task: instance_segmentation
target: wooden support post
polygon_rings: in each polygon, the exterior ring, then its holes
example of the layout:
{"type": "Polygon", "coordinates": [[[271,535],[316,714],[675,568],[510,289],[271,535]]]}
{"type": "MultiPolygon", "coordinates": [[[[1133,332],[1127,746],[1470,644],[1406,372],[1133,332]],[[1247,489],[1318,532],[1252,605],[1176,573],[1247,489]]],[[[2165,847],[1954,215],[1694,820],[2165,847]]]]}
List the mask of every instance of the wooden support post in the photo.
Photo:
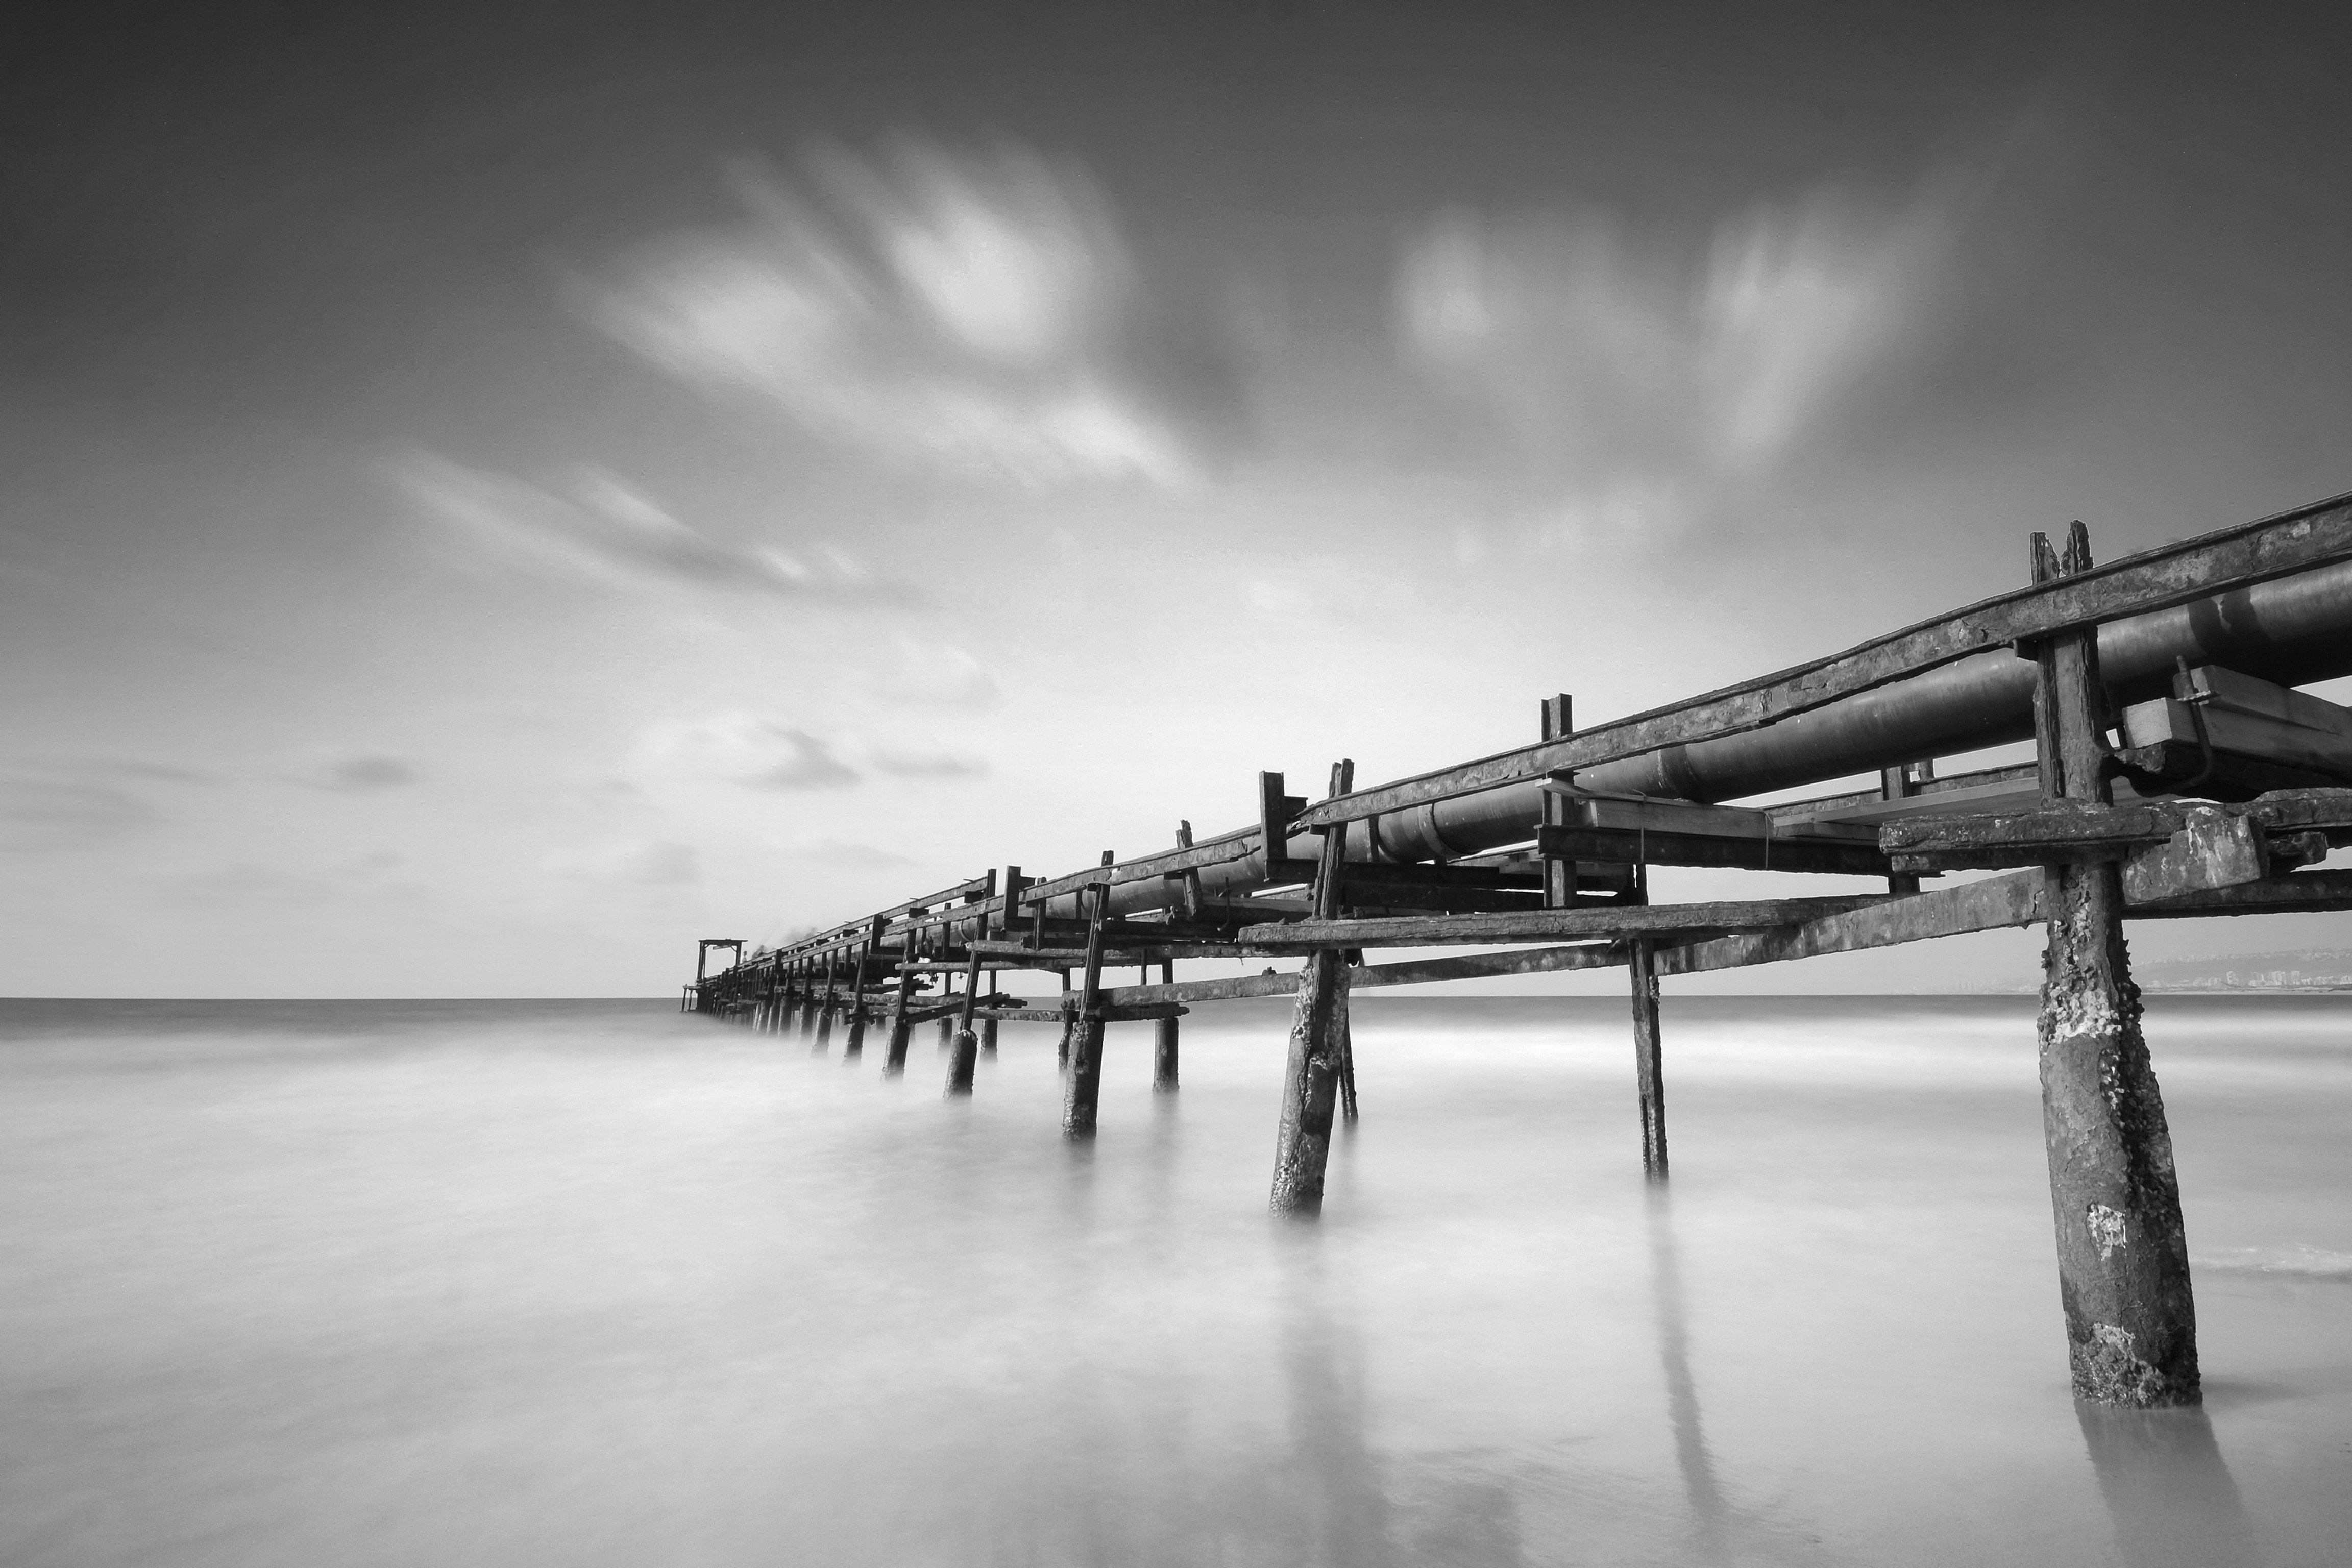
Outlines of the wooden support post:
{"type": "Polygon", "coordinates": [[[798,1000],[800,1032],[803,1039],[814,1039],[817,1027],[819,1006],[815,981],[815,963],[813,958],[800,963],[800,978],[798,1000]]]}
{"type": "MultiPolygon", "coordinates": [[[[1152,1088],[1156,1093],[1174,1092],[1179,1086],[1179,1019],[1173,1016],[1154,1020],[1155,1032],[1152,1088]]],[[[1173,961],[1161,963],[1162,984],[1174,984],[1173,961]]]]}
{"type": "Polygon", "coordinates": [[[844,1044],[844,1062],[856,1060],[861,1056],[867,1018],[866,985],[869,969],[878,935],[886,921],[878,915],[870,922],[866,938],[859,946],[850,977],[850,1022],[844,1044]]]}
{"type": "MultiPolygon", "coordinates": [[[[1341,1116],[1349,1123],[1356,1121],[1359,1116],[1352,1048],[1352,1027],[1351,1017],[1342,1019],[1341,1027],[1339,1092],[1341,1116]]],[[[1343,962],[1355,955],[1343,952],[1343,962]]]]}
{"type": "Polygon", "coordinates": [[[1056,970],[1062,993],[1063,1026],[1057,1047],[1057,1070],[1066,1072],[1075,1035],[1078,1026],[1076,1013],[1073,1009],[1069,970],[1056,970]]]}
{"type": "Polygon", "coordinates": [[[825,959],[824,985],[819,1010],[818,1024],[813,1053],[820,1056],[827,1051],[836,1007],[837,953],[828,952],[825,959]]]}
{"type": "Polygon", "coordinates": [[[1105,1024],[1099,1016],[1104,921],[1108,914],[1108,888],[1097,885],[1090,889],[1091,911],[1083,982],[1076,1020],[1076,1029],[1065,1076],[1064,1137],[1071,1139],[1092,1138],[1096,1132],[1105,1024]]]}
{"type": "Polygon", "coordinates": [[[1646,1180],[1663,1183],[1669,1174],[1660,1032],[1660,994],[1654,942],[1637,937],[1630,942],[1630,973],[1643,1168],[1646,1180]]]}
{"type": "MultiPolygon", "coordinates": [[[[1906,799],[1916,794],[1920,778],[1914,773],[1912,763],[1881,769],[1881,798],[1886,800],[1906,799]]],[[[1888,876],[1889,892],[1898,896],[1916,894],[1921,890],[1920,878],[1916,874],[1893,873],[1888,876]]],[[[1918,765],[1931,770],[1930,763],[1918,765]]]]}
{"type": "Polygon", "coordinates": [[[977,991],[982,957],[975,946],[967,962],[962,1005],[956,1017],[951,1063],[946,1092],[950,1097],[971,1094],[980,1044],[973,1026],[977,991]]]}
{"type": "MultiPolygon", "coordinates": [[[[1343,952],[1329,948],[1310,953],[1302,971],[1291,1029],[1270,1204],[1278,1212],[1312,1214],[1320,1208],[1348,1015],[1348,968],[1343,952]]],[[[1325,832],[1314,889],[1313,910],[1318,919],[1337,919],[1342,907],[1346,827],[1342,825],[1325,832]]],[[[1332,768],[1331,794],[1345,794],[1351,768],[1344,763],[1332,768]]]]}
{"type": "MultiPolygon", "coordinates": [[[[2044,872],[2048,931],[2038,1031],[2046,1148],[2073,1385],[2077,1396],[2105,1404],[2142,1407],[2198,1404],[2201,1398],[2192,1289],[2168,1126],[2140,1026],[2141,996],[2131,978],[2123,931],[2124,900],[2116,863],[2053,866],[2044,872]]],[[[2105,805],[2113,799],[2104,769],[2105,714],[2095,629],[2054,637],[2033,650],[2038,666],[2036,727],[2045,797],[2105,805]]],[[[2092,566],[2086,533],[2076,521],[2063,562],[2054,562],[2046,538],[2033,535],[2035,581],[2084,572],[2092,566]]]]}
{"type": "MultiPolygon", "coordinates": [[[[1169,889],[1172,917],[1183,921],[1198,920],[1201,912],[1201,889],[1200,873],[1198,868],[1189,868],[1182,871],[1170,874],[1164,879],[1169,889]]],[[[1189,820],[1179,822],[1175,838],[1176,847],[1180,849],[1192,848],[1194,837],[1189,820]]]]}
{"type": "Polygon", "coordinates": [[[884,1070],[886,1078],[903,1075],[912,1026],[908,1015],[908,1002],[915,978],[911,962],[914,940],[909,936],[902,952],[891,1017],[891,1030],[884,1070]]]}
{"type": "MultiPolygon", "coordinates": [[[[1545,907],[1568,908],[1576,905],[1576,866],[1572,858],[1550,857],[1543,861],[1545,907]]],[[[1540,739],[1547,742],[1559,740],[1572,732],[1572,699],[1565,693],[1543,700],[1539,715],[1540,739]]],[[[1550,828],[1566,826],[1568,800],[1555,792],[1548,790],[1542,795],[1540,825],[1550,828]]]]}

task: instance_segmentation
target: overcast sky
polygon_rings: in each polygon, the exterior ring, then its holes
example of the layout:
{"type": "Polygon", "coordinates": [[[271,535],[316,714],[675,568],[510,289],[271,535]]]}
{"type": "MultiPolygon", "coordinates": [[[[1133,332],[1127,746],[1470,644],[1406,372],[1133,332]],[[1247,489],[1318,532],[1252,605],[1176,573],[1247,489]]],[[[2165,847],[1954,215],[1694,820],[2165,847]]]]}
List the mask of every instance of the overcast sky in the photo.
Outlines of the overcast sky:
{"type": "MultiPolygon", "coordinates": [[[[1048,873],[1248,821],[1260,767],[1311,795],[1341,754],[1367,783],[1534,739],[1538,698],[1566,689],[1588,722],[1811,656],[2020,582],[2028,532],[2082,517],[2107,556],[2352,488],[2352,163],[2339,110],[2347,36],[2290,11],[2125,9],[1474,7],[1383,21],[1351,5],[981,9],[562,6],[140,8],[0,24],[0,993],[160,994],[649,994],[674,988],[706,933],[771,940],[1011,861],[1048,873]]],[[[1741,976],[1759,988],[2031,982],[2024,934],[1741,976]]],[[[2152,953],[2340,942],[2335,918],[2143,932],[2152,953]]]]}

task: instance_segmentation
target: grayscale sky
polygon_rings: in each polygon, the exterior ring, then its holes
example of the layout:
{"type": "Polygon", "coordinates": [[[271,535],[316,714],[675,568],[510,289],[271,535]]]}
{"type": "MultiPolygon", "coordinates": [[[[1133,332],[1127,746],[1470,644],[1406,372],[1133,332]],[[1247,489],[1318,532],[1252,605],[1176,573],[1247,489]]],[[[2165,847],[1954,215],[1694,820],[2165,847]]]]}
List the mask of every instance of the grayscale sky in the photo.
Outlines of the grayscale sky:
{"type": "MultiPolygon", "coordinates": [[[[637,994],[672,989],[705,933],[770,939],[1012,861],[1047,873],[1246,821],[1260,767],[1311,795],[1341,754],[1370,782],[1532,740],[1539,695],[1566,689],[1589,721],[1814,655],[2019,582],[2028,532],[2082,517],[2109,555],[2352,489],[2352,146],[2341,121],[2347,32],[2326,13],[2253,8],[1435,6],[1272,5],[1122,6],[16,7],[0,27],[0,992],[17,994],[637,994]]],[[[2021,933],[1738,977],[1741,987],[2027,984],[2032,942],[2021,933]]],[[[2312,921],[2149,932],[2158,952],[2306,944],[2341,932],[2312,921]]]]}

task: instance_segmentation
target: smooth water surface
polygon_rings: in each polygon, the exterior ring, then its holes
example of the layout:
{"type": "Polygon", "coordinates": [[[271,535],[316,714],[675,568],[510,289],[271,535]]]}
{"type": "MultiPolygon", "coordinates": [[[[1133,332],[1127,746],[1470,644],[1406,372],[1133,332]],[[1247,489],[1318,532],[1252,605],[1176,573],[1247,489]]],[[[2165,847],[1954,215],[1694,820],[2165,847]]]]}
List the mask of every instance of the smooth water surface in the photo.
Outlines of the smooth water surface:
{"type": "Polygon", "coordinates": [[[1286,1011],[1281,1005],[1204,1006],[1184,1020],[1182,1092],[1149,1091],[1149,1026],[1114,1027],[1097,1142],[1063,1144],[1051,1028],[1009,1025],[970,1102],[941,1101],[945,1063],[922,1028],[907,1074],[645,1004],[0,1004],[0,1562],[32,1564],[660,1564],[2342,1563],[2352,1548],[2352,999],[2159,996],[2147,1026],[2170,1110],[2198,1275],[2206,1410],[2121,1417],[2078,1410],[2068,1393],[2041,1143],[2030,998],[1669,999],[1665,1016],[1672,1190],[1641,1181],[1626,1010],[1594,999],[1358,1000],[1362,1121],[1339,1140],[1320,1221],[1278,1221],[1265,1211],[1286,1011]]]}

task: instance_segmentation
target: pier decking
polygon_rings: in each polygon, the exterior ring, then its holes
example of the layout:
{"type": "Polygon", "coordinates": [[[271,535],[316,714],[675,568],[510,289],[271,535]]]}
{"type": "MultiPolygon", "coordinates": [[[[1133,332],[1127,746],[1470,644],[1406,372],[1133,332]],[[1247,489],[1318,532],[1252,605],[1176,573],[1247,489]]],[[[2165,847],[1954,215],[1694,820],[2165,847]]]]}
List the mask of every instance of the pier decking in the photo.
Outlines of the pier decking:
{"type": "Polygon", "coordinates": [[[1344,760],[1312,801],[1261,773],[1255,823],[1196,842],[1186,822],[1170,849],[1042,879],[1013,864],[747,957],[736,939],[708,939],[681,1005],[764,1030],[797,1030],[860,1056],[869,1025],[887,1029],[884,1073],[903,1073],[912,1028],[935,1020],[954,1042],[947,1092],[967,1094],[1003,1019],[1059,1024],[1065,1136],[1094,1136],[1106,1028],[1150,1022],[1156,1091],[1179,1084],[1179,1017],[1192,1005],[1247,996],[1295,995],[1271,1188],[1276,1209],[1318,1208],[1334,1118],[1357,1113],[1348,998],[1356,989],[1612,966],[1628,970],[1643,1166],[1654,1181],[1668,1174],[1661,979],[2038,922],[2049,931],[2039,1028],[2045,1129],[2067,1336],[2076,1392],[2103,1403],[2163,1406],[2200,1398],[2193,1306],[2168,1130],[2122,936],[2126,920],[2352,909],[2352,873],[2315,866],[2352,837],[2352,711],[2294,688],[2352,672],[2352,497],[2342,497],[2096,566],[2080,522],[2060,548],[2032,535],[2029,585],[1792,668],[1580,731],[1566,695],[1542,699],[1536,741],[1468,763],[1359,790],[1344,760]],[[1651,900],[1652,865],[1884,878],[1885,893],[1678,903],[1651,900]],[[2035,763],[1937,778],[1936,759],[2031,736],[2035,763]],[[1179,982],[1179,959],[1301,956],[1288,973],[1179,982]],[[1722,803],[1875,770],[1878,788],[1756,808],[1722,803]],[[1371,963],[1374,950],[1452,945],[1505,950],[1371,963]],[[1034,1000],[1001,989],[1007,973],[1052,977],[1034,1000]],[[1150,967],[1160,982],[1113,985],[1109,971],[1150,967]],[[735,963],[706,973],[710,948],[732,948],[735,963]],[[1948,872],[1995,874],[1930,887],[1948,872]]]}

